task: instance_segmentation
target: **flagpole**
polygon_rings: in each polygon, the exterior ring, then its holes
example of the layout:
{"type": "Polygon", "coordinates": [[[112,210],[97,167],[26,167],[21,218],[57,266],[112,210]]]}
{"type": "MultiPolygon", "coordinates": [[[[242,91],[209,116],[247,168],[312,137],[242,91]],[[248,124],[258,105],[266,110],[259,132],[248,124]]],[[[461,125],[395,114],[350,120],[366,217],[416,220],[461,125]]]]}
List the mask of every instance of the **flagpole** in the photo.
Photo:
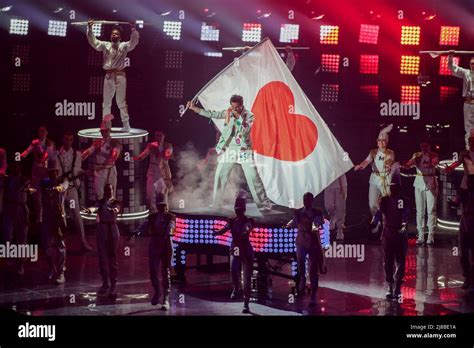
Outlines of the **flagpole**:
{"type": "MultiPolygon", "coordinates": [[[[436,58],[441,55],[450,53],[450,51],[419,51],[419,54],[429,54],[432,58],[436,58]]],[[[454,49],[453,54],[474,54],[474,51],[455,51],[454,49]]]]}
{"type": "MultiPolygon", "coordinates": [[[[194,103],[203,91],[219,77],[231,67],[235,64],[235,59],[234,61],[224,68],[215,76],[203,87],[199,90],[199,91],[191,100],[192,103],[194,103]]],[[[240,60],[256,48],[263,44],[265,42],[270,39],[267,37],[261,41],[247,51],[242,54],[237,60],[240,60]]],[[[188,109],[188,106],[186,106],[185,110],[180,114],[180,118],[181,117],[185,114],[188,109]]]]}

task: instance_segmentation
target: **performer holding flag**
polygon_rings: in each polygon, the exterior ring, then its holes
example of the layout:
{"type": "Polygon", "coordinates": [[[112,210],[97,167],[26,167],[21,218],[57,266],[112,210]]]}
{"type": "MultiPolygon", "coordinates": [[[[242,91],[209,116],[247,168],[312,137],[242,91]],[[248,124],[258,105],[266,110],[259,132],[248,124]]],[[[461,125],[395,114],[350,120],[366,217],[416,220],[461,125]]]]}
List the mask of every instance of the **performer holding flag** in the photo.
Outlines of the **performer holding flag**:
{"type": "Polygon", "coordinates": [[[231,106],[226,110],[220,111],[207,111],[195,106],[193,102],[188,102],[188,107],[195,112],[204,117],[220,119],[225,119],[224,128],[215,149],[219,155],[218,160],[214,183],[213,202],[213,206],[217,208],[222,204],[222,198],[224,189],[229,177],[234,164],[238,163],[242,168],[252,195],[258,207],[266,211],[271,210],[271,204],[265,192],[264,186],[256,169],[253,157],[250,135],[254,120],[254,115],[249,111],[244,108],[242,96],[237,95],[233,95],[230,99],[231,106]]]}
{"type": "Polygon", "coordinates": [[[244,162],[243,166],[248,166],[246,176],[256,203],[262,207],[270,208],[270,201],[283,206],[294,208],[303,205],[303,194],[308,191],[317,195],[340,176],[352,168],[353,164],[332,134],[326,124],[298,84],[285,63],[269,39],[265,39],[224,69],[200,90],[188,105],[192,110],[212,119],[222,135],[216,147],[219,151],[238,150],[238,156],[233,162],[230,153],[225,160],[233,163],[223,163],[219,161],[215,182],[215,197],[223,186],[232,165],[236,162],[244,162]],[[229,95],[240,94],[231,100],[231,108],[223,111],[212,112],[204,110],[218,110],[229,101],[229,95]],[[194,106],[198,100],[204,109],[194,106]]]}
{"type": "Polygon", "coordinates": [[[94,21],[88,20],[87,36],[88,42],[94,49],[103,53],[103,68],[106,72],[104,80],[103,97],[103,117],[111,113],[112,100],[115,94],[117,105],[120,110],[120,114],[123,126],[121,131],[127,133],[131,131],[129,119],[128,108],[126,101],[126,87],[125,60],[128,52],[132,51],[137,45],[139,41],[139,34],[135,27],[135,23],[130,22],[131,33],[130,37],[130,41],[121,42],[122,31],[118,26],[113,28],[111,33],[110,42],[97,40],[93,33],[92,28],[94,21]]]}

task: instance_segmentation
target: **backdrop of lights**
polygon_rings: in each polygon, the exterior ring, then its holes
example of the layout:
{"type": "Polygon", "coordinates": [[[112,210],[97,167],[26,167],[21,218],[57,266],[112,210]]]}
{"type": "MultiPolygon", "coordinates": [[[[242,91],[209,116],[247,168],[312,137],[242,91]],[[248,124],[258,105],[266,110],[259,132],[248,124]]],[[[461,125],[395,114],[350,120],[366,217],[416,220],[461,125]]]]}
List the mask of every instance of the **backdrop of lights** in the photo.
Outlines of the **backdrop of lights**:
{"type": "Polygon", "coordinates": [[[330,103],[337,103],[339,94],[339,85],[337,84],[322,84],[321,89],[321,99],[320,97],[321,102],[330,103]]]}
{"type": "Polygon", "coordinates": [[[321,64],[322,72],[337,73],[339,72],[339,66],[340,56],[337,54],[322,54],[321,57],[321,64]]]}
{"type": "Polygon", "coordinates": [[[201,40],[204,41],[219,41],[219,35],[220,31],[216,25],[209,25],[204,22],[203,21],[201,28],[201,40]]]}
{"type": "Polygon", "coordinates": [[[441,104],[447,104],[448,102],[453,100],[459,93],[459,88],[450,86],[440,86],[440,100],[441,104]]]}
{"type": "Polygon", "coordinates": [[[102,24],[98,23],[94,23],[92,27],[92,31],[95,37],[100,37],[102,34],[102,24]]]}
{"type": "Polygon", "coordinates": [[[167,36],[168,37],[174,40],[181,40],[182,22],[178,21],[164,21],[163,27],[163,31],[167,36]]]}
{"type": "Polygon", "coordinates": [[[15,61],[18,57],[20,60],[22,65],[30,63],[29,62],[29,60],[30,46],[26,44],[17,44],[13,47],[12,52],[12,59],[14,64],[16,62],[15,61]]]}
{"type": "Polygon", "coordinates": [[[279,41],[282,43],[297,43],[299,39],[299,25],[297,24],[281,24],[280,31],[280,36],[279,41]]]}
{"type": "Polygon", "coordinates": [[[379,56],[377,55],[367,55],[363,54],[365,55],[360,55],[360,67],[359,72],[362,74],[378,74],[379,66],[379,56]]]}
{"type": "Polygon", "coordinates": [[[441,26],[440,31],[440,33],[439,44],[442,45],[457,46],[459,43],[460,27],[454,26],[441,26]]]}
{"type": "Polygon", "coordinates": [[[88,53],[88,57],[87,62],[88,66],[102,66],[103,62],[103,59],[102,52],[97,51],[91,47],[89,47],[88,53]]]}
{"type": "Polygon", "coordinates": [[[183,51],[181,50],[167,50],[165,53],[165,68],[168,69],[181,69],[183,65],[183,51]]]}
{"type": "Polygon", "coordinates": [[[10,19],[10,24],[9,33],[11,34],[22,35],[26,35],[28,34],[29,24],[29,20],[27,19],[21,19],[14,18],[10,19]]]}
{"type": "Polygon", "coordinates": [[[14,92],[23,92],[25,93],[30,91],[31,85],[31,75],[28,73],[15,73],[14,75],[13,73],[13,78],[12,83],[13,81],[12,90],[14,92]]]}
{"type": "Polygon", "coordinates": [[[211,57],[221,57],[223,56],[222,52],[206,52],[205,51],[204,56],[211,57]]]}
{"type": "Polygon", "coordinates": [[[405,85],[401,85],[401,103],[408,104],[419,103],[420,101],[420,86],[405,85]]]}
{"type": "Polygon", "coordinates": [[[102,76],[90,76],[89,81],[89,95],[95,96],[96,95],[102,95],[103,91],[103,87],[104,77],[102,76]]]}
{"type": "Polygon", "coordinates": [[[328,44],[337,45],[339,40],[339,26],[327,25],[321,25],[320,28],[320,44],[328,44]]]}
{"type": "Polygon", "coordinates": [[[52,36],[56,36],[65,37],[67,33],[67,22],[65,21],[49,20],[48,31],[48,35],[52,36]]]}
{"type": "MultiPolygon", "coordinates": [[[[383,97],[395,99],[401,96],[401,102],[419,102],[421,95],[420,85],[427,87],[429,83],[419,83],[426,79],[432,86],[423,89],[423,95],[429,94],[430,88],[441,104],[454,103],[456,91],[460,89],[454,87],[459,81],[455,79],[447,79],[440,84],[440,79],[433,78],[431,66],[437,69],[438,60],[426,59],[427,64],[421,65],[422,57],[415,53],[422,44],[424,48],[440,46],[466,46],[464,40],[466,36],[461,37],[461,27],[454,25],[442,25],[434,21],[426,22],[428,17],[405,19],[390,23],[396,17],[387,18],[387,14],[383,14],[383,21],[376,21],[381,18],[376,11],[371,23],[367,18],[353,24],[352,28],[359,29],[359,33],[347,30],[344,21],[340,23],[328,14],[312,18],[317,21],[323,18],[328,21],[314,27],[310,37],[302,22],[285,23],[285,19],[275,22],[279,18],[274,11],[271,17],[262,14],[272,14],[269,9],[261,12],[258,19],[250,19],[228,25],[227,21],[218,18],[222,13],[208,10],[202,20],[192,23],[192,29],[197,32],[190,35],[190,39],[213,42],[223,41],[230,27],[234,31],[231,35],[239,35],[239,25],[242,25],[242,41],[255,43],[260,41],[267,29],[272,40],[287,44],[295,44],[303,41],[302,46],[310,46],[313,53],[319,31],[319,44],[329,46],[317,48],[321,58],[321,73],[338,74],[343,71],[350,77],[353,73],[357,74],[357,67],[352,63],[347,70],[342,57],[359,55],[359,75],[353,80],[356,84],[354,92],[356,96],[369,102],[379,101],[382,86],[378,81],[390,78],[392,82],[389,87],[383,89],[383,97]],[[387,39],[398,45],[398,39],[402,46],[391,48],[390,55],[400,62],[399,74],[407,76],[398,76],[397,69],[393,69],[387,55],[381,53],[386,47],[387,39]],[[344,41],[344,48],[350,44],[350,39],[359,41],[361,52],[340,52],[338,45],[344,41]],[[412,76],[417,76],[417,82],[410,80],[412,76]]],[[[72,33],[68,27],[68,21],[56,19],[44,20],[31,27],[28,16],[15,13],[13,17],[6,20],[10,22],[9,30],[10,34],[29,36],[12,38],[18,41],[12,43],[12,64],[31,64],[33,47],[27,42],[32,38],[31,31],[36,30],[46,36],[46,27],[48,36],[66,37],[72,33]]],[[[147,26],[149,19],[136,20],[137,26],[148,32],[156,29],[156,43],[164,37],[173,40],[183,40],[182,36],[191,30],[184,30],[190,21],[186,19],[179,20],[172,11],[162,13],[168,19],[162,22],[162,27],[147,26]]],[[[230,55],[211,44],[198,43],[194,48],[203,60],[201,73],[211,75],[224,68],[230,55]]],[[[347,77],[345,73],[338,76],[325,76],[318,84],[321,89],[320,101],[327,103],[346,103],[352,93],[347,89],[348,98],[340,99],[339,92],[343,85],[340,80],[347,77]]],[[[188,55],[186,48],[176,49],[176,44],[167,42],[161,52],[159,68],[177,70],[185,68],[183,61],[188,55]]],[[[162,94],[168,99],[182,99],[184,82],[179,74],[160,80],[162,94]]],[[[102,92],[103,77],[98,75],[98,69],[94,68],[81,85],[86,87],[89,81],[89,95],[99,96],[102,92]]],[[[101,53],[88,47],[87,65],[91,67],[101,67],[103,58],[101,53]]],[[[439,75],[450,77],[451,73],[447,66],[447,57],[442,55],[439,59],[439,75]]],[[[103,36],[111,27],[95,23],[92,28],[95,37],[103,36]]],[[[32,82],[26,83],[17,74],[15,91],[28,91],[32,82]]],[[[304,66],[306,57],[312,55],[298,52],[298,60],[297,67],[304,66]]],[[[430,18],[442,19],[439,13],[433,17],[430,12],[430,18]]],[[[460,64],[460,57],[454,57],[455,64],[460,64]]],[[[134,79],[130,79],[130,84],[137,83],[134,79]]],[[[284,60],[286,56],[282,50],[281,55],[284,60]]],[[[21,70],[12,71],[11,76],[21,70]]],[[[295,78],[300,73],[297,68],[295,78]]]]}
{"type": "Polygon", "coordinates": [[[262,27],[260,23],[245,23],[243,24],[242,37],[242,41],[245,42],[260,42],[261,40],[262,31],[262,27]]]}
{"type": "Polygon", "coordinates": [[[361,24],[360,29],[359,38],[359,42],[361,43],[372,44],[376,45],[378,43],[379,29],[379,25],[363,24],[361,24]]]}
{"type": "Polygon", "coordinates": [[[401,44],[404,45],[419,45],[420,41],[420,34],[421,28],[418,26],[402,26],[401,29],[401,44]]]}
{"type": "Polygon", "coordinates": [[[379,96],[379,86],[377,85],[361,85],[360,87],[361,97],[361,101],[366,102],[378,102],[379,96]]]}
{"type": "Polygon", "coordinates": [[[419,73],[420,57],[418,56],[412,56],[402,55],[401,58],[400,70],[400,74],[413,75],[418,75],[419,73]]]}
{"type": "Polygon", "coordinates": [[[176,80],[167,80],[166,85],[166,92],[165,97],[168,99],[182,99],[184,94],[184,81],[176,80]]]}

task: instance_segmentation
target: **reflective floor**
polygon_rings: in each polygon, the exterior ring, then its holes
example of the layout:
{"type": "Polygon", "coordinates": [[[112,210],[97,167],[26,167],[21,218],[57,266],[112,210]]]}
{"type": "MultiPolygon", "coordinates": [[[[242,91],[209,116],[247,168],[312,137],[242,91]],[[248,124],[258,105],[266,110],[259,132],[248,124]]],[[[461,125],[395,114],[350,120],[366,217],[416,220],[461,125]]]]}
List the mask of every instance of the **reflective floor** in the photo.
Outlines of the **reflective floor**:
{"type": "MultiPolygon", "coordinates": [[[[97,296],[97,290],[101,283],[98,268],[97,254],[93,252],[83,254],[75,250],[76,240],[68,240],[66,283],[59,286],[49,283],[46,277],[47,267],[42,253],[37,263],[27,262],[24,276],[19,276],[10,271],[4,259],[0,264],[0,307],[31,315],[215,315],[241,315],[242,302],[229,300],[231,285],[228,272],[224,270],[212,273],[191,269],[186,272],[187,284],[173,284],[171,298],[171,309],[166,312],[150,305],[152,289],[148,276],[147,250],[149,239],[145,237],[136,240],[132,246],[125,238],[121,238],[121,254],[119,262],[118,293],[116,300],[111,300],[106,297],[97,296]]],[[[459,313],[474,313],[474,300],[461,287],[463,281],[458,257],[455,253],[453,241],[444,241],[433,247],[418,247],[410,240],[407,267],[406,281],[403,286],[403,303],[384,300],[385,289],[382,263],[381,246],[375,242],[364,244],[364,259],[331,257],[327,259],[329,273],[321,276],[318,294],[318,305],[313,308],[308,308],[309,296],[295,298],[292,294],[293,283],[287,279],[272,275],[268,292],[259,295],[255,288],[252,293],[251,314],[256,315],[403,315],[407,316],[430,315],[443,315],[459,313]]],[[[196,257],[190,254],[187,259],[190,264],[196,263],[196,257]]],[[[282,272],[290,274],[290,265],[284,264],[282,272]]],[[[88,242],[95,248],[95,240],[91,235],[88,242]]],[[[218,261],[227,262],[227,257],[217,257],[218,261]]],[[[276,261],[269,261],[274,267],[276,261]]]]}

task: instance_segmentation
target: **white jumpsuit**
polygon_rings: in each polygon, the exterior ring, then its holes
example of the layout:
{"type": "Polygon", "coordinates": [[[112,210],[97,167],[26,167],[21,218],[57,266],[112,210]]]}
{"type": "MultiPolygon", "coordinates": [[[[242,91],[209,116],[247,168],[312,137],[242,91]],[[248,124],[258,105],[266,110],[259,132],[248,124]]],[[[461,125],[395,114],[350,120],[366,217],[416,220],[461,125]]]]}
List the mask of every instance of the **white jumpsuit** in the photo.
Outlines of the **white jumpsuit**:
{"type": "Polygon", "coordinates": [[[109,137],[107,140],[102,139],[96,140],[93,145],[86,151],[90,153],[96,153],[96,166],[101,166],[105,165],[105,168],[99,168],[94,171],[94,188],[96,195],[96,200],[102,199],[104,194],[104,188],[106,184],[112,185],[114,194],[116,193],[117,179],[117,170],[115,165],[115,161],[112,163],[110,162],[114,149],[120,150],[120,144],[109,137]]]}
{"type": "Polygon", "coordinates": [[[371,163],[372,167],[372,173],[369,182],[369,207],[373,217],[379,209],[379,198],[390,194],[391,172],[385,167],[394,161],[394,156],[393,151],[387,149],[383,152],[379,150],[373,150],[366,159],[367,162],[371,163]]]}
{"type": "Polygon", "coordinates": [[[417,173],[416,177],[414,181],[416,209],[417,213],[416,216],[418,235],[419,237],[423,235],[425,224],[425,219],[427,215],[427,225],[429,233],[433,234],[436,223],[436,204],[438,189],[437,180],[435,174],[435,169],[437,162],[437,155],[433,153],[423,153],[415,153],[412,158],[415,162],[417,173]]]}
{"type": "Polygon", "coordinates": [[[472,100],[470,102],[466,101],[463,108],[464,115],[464,119],[465,135],[466,146],[468,145],[468,141],[470,130],[474,128],[474,73],[472,70],[463,68],[457,66],[453,60],[453,57],[448,57],[448,67],[454,76],[463,79],[463,89],[462,96],[465,98],[469,98],[472,100]]]}
{"type": "Polygon", "coordinates": [[[139,39],[139,32],[133,29],[129,40],[131,41],[115,43],[97,40],[91,30],[87,30],[87,36],[89,44],[96,50],[103,52],[103,58],[104,62],[103,67],[106,73],[104,80],[103,93],[103,116],[111,113],[112,100],[115,94],[117,105],[120,110],[121,119],[123,123],[128,122],[129,118],[128,109],[126,101],[126,89],[127,81],[125,71],[125,60],[128,52],[132,51],[137,46],[139,39]]]}

